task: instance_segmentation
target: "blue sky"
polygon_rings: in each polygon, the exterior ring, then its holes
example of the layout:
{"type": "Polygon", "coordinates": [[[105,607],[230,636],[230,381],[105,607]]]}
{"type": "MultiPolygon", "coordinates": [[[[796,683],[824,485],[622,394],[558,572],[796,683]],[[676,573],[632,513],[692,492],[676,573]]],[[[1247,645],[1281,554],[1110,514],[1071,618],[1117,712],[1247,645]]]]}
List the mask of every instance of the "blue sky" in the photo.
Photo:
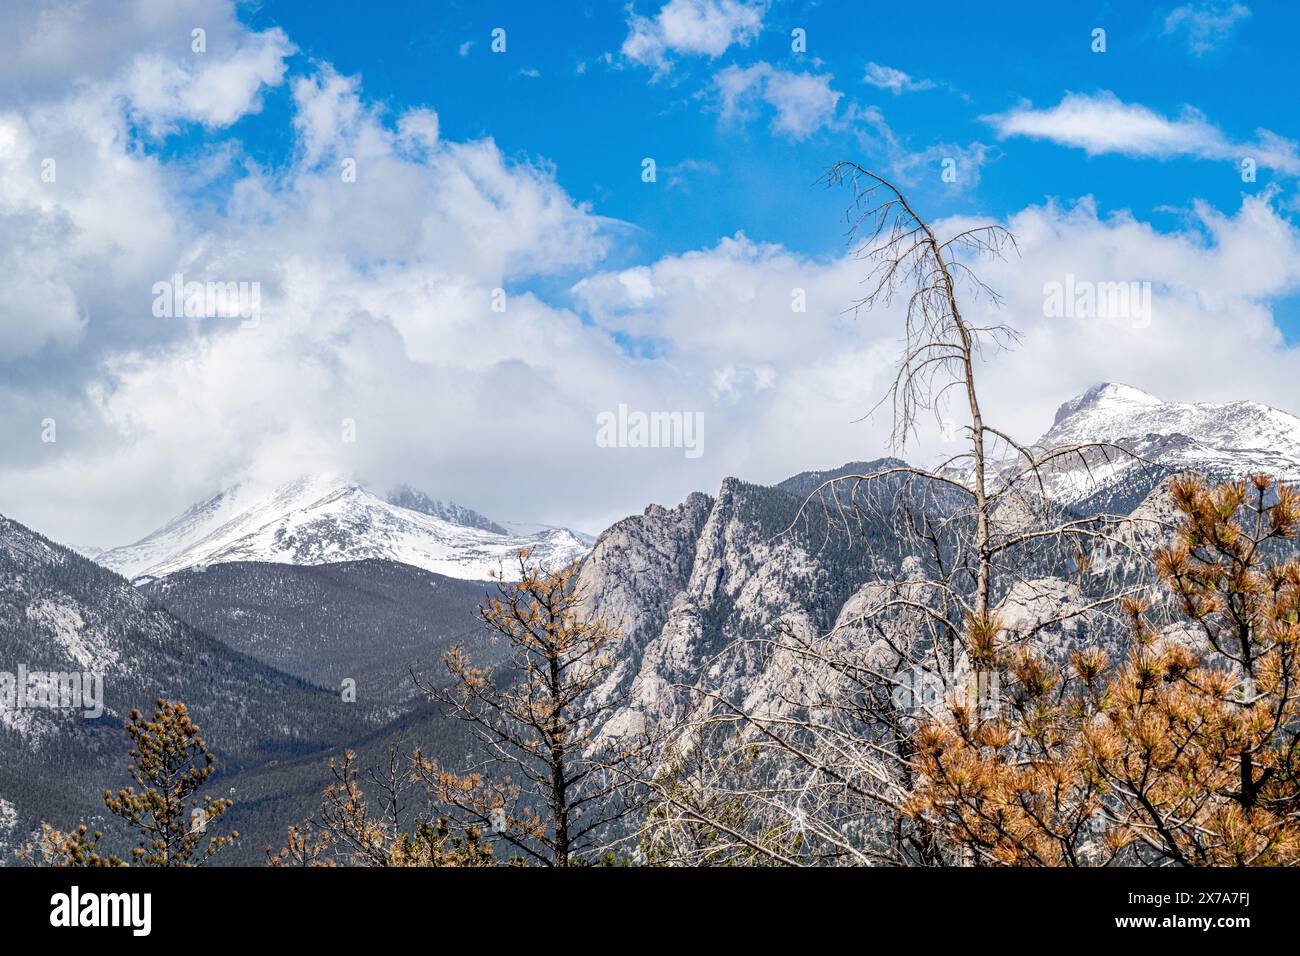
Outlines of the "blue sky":
{"type": "MultiPolygon", "coordinates": [[[[738,230],[812,254],[835,253],[841,242],[835,223],[844,199],[817,186],[818,176],[836,158],[886,165],[890,155],[863,124],[850,121],[797,139],[772,133],[766,118],[721,123],[711,81],[722,68],[765,62],[789,71],[830,76],[844,109],[877,107],[906,149],[917,154],[935,145],[984,143],[993,151],[974,186],[944,187],[937,154],[908,177],[932,216],[974,211],[999,217],[1049,196],[1095,195],[1103,212],[1127,208],[1158,223],[1173,224],[1194,198],[1231,209],[1245,188],[1232,161],[1181,157],[1146,162],[1025,139],[1001,139],[987,118],[1027,101],[1045,109],[1066,95],[1108,92],[1172,118],[1191,105],[1236,142],[1249,142],[1259,127],[1290,137],[1299,135],[1286,84],[1278,82],[1277,65],[1291,58],[1298,13],[1289,4],[1258,2],[1194,53],[1190,27],[1165,28],[1178,4],[1005,2],[994,13],[971,4],[939,2],[921,16],[906,5],[773,2],[757,38],[714,57],[684,57],[663,77],[617,57],[629,27],[624,3],[393,3],[367,15],[345,0],[281,1],[246,9],[240,16],[254,28],[282,27],[299,47],[294,66],[316,58],[362,78],[364,95],[398,112],[418,105],[436,109],[444,135],[457,139],[492,137],[508,155],[553,161],[559,184],[598,213],[634,224],[633,242],[644,257],[701,246],[738,230]],[[896,94],[863,81],[870,62],[903,71],[926,89],[896,94]],[[687,164],[676,187],[654,189],[640,182],[641,160],[650,155],[662,168],[687,164]],[[507,29],[506,53],[490,52],[491,30],[507,29]],[[792,53],[790,31],[806,30],[807,53],[792,53]],[[1106,53],[1092,52],[1092,29],[1106,29],[1106,53]]],[[[267,94],[263,110],[220,134],[238,137],[252,156],[270,164],[286,162],[292,143],[284,128],[290,92],[283,86],[267,94]]],[[[1229,15],[1233,4],[1207,4],[1205,16],[1229,15]]],[[[1251,191],[1263,190],[1277,175],[1263,168],[1251,191]]],[[[658,4],[642,2],[632,8],[651,16],[658,4]]]]}
{"type": "MultiPolygon", "coordinates": [[[[1171,401],[1257,400],[1300,411],[1300,231],[1296,225],[1300,139],[1288,72],[1300,10],[1263,0],[917,6],[783,0],[638,0],[634,3],[391,3],[110,0],[92,6],[13,0],[0,46],[0,367],[0,508],[62,540],[121,545],[236,480],[271,482],[332,468],[379,487],[405,482],[504,520],[543,520],[595,531],[654,500],[670,505],[731,475],[764,482],[888,453],[889,421],[864,415],[888,387],[899,339],[897,310],[851,314],[865,267],[844,248],[844,194],[818,184],[830,164],[851,159],[892,177],[942,231],[992,219],[1018,234],[1020,257],[984,266],[1005,307],[971,302],[971,315],[1011,322],[1023,339],[980,369],[987,407],[1004,429],[1031,441],[1049,426],[1057,406],[1100,380],[1123,381],[1171,401]],[[704,453],[598,446],[594,421],[619,406],[703,414],[704,453]],[[152,291],[176,275],[259,288],[258,322],[249,327],[218,309],[160,318],[152,291]],[[1045,289],[1066,279],[1150,284],[1149,316],[1052,315],[1045,289]],[[355,422],[358,441],[340,442],[340,422],[355,422]]],[[[921,462],[946,456],[942,412],[903,453],[921,462]]]]}

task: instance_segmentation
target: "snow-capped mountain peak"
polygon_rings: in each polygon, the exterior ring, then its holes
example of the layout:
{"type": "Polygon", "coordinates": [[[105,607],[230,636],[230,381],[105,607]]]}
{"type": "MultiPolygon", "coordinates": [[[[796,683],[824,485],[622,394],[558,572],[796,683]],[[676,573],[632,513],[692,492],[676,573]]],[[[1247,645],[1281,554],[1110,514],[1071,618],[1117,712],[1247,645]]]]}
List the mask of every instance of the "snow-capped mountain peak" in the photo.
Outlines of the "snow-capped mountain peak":
{"type": "Polygon", "coordinates": [[[1058,462],[1059,466],[1046,476],[1049,493],[1062,503],[1073,503],[1123,487],[1123,498],[1144,494],[1159,475],[1185,471],[1198,472],[1216,481],[1261,471],[1287,481],[1300,480],[1300,417],[1257,402],[1199,403],[1168,402],[1139,389],[1119,383],[1101,383],[1060,406],[1051,429],[1036,443],[1042,449],[1103,441],[1133,454],[1136,459],[1114,449],[1088,453],[1086,465],[1075,456],[1058,462]]]}
{"type": "Polygon", "coordinates": [[[195,506],[136,544],[102,553],[96,560],[130,578],[156,578],[191,568],[240,561],[311,565],[376,558],[396,561],[457,578],[484,579],[503,566],[508,576],[513,555],[528,548],[532,560],[549,567],[567,564],[585,554],[589,545],[568,529],[551,529],[531,534],[518,534],[455,504],[443,505],[409,488],[406,495],[377,496],[352,479],[334,473],[300,477],[259,495],[245,486],[237,486],[195,506]],[[425,505],[418,509],[393,500],[425,505]]]}
{"type": "Polygon", "coordinates": [[[408,485],[403,484],[392,490],[385,498],[389,503],[428,515],[441,518],[454,524],[491,531],[501,534],[509,534],[509,529],[471,509],[461,506],[454,502],[445,502],[434,499],[425,493],[408,485]]]}
{"type": "Polygon", "coordinates": [[[1149,393],[1125,384],[1117,383],[1098,383],[1079,396],[1064,403],[1058,408],[1054,421],[1054,425],[1060,424],[1063,420],[1081,413],[1105,409],[1116,411],[1158,406],[1163,404],[1159,399],[1149,393]]]}
{"type": "Polygon", "coordinates": [[[1040,442],[1044,445],[1103,440],[1120,443],[1125,439],[1142,439],[1152,435],[1168,436],[1181,435],[1211,450],[1227,450],[1239,453],[1256,453],[1269,457],[1277,455],[1300,461],[1300,417],[1250,400],[1222,403],[1187,403],[1165,402],[1148,393],[1126,385],[1104,383],[1092,387],[1081,396],[1066,403],[1058,411],[1053,426],[1040,442]]]}

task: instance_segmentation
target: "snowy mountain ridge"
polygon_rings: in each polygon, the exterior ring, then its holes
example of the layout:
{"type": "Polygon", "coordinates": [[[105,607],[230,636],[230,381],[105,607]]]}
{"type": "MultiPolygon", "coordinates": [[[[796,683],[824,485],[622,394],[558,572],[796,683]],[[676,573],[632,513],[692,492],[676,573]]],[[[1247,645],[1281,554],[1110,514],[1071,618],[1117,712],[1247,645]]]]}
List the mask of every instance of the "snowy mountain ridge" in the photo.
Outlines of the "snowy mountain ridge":
{"type": "Polygon", "coordinates": [[[1095,439],[1104,436],[1115,442],[1123,437],[1185,435],[1214,453],[1234,453],[1240,460],[1279,455],[1292,462],[1300,461],[1300,417],[1254,401],[1238,401],[1226,403],[1185,403],[1167,402],[1134,387],[1115,383],[1100,383],[1059,408],[1051,430],[1042,438],[1043,444],[1095,439]]]}
{"type": "Polygon", "coordinates": [[[587,553],[588,543],[569,529],[549,528],[526,534],[499,525],[470,510],[437,502],[406,487],[384,499],[344,476],[327,474],[301,477],[259,495],[245,485],[236,486],[194,506],[140,542],[101,553],[94,560],[131,579],[158,578],[187,569],[238,561],[259,561],[282,564],[315,565],[376,558],[392,560],[456,578],[482,581],[502,567],[508,577],[513,556],[521,549],[530,549],[531,558],[546,567],[563,566],[587,553]]]}
{"type": "MultiPolygon", "coordinates": [[[[589,553],[594,539],[564,528],[493,520],[460,505],[438,501],[407,485],[380,496],[342,475],[327,474],[303,477],[262,493],[246,484],[236,485],[195,505],[141,541],[93,555],[94,560],[130,578],[156,578],[188,568],[238,561],[312,565],[381,557],[461,579],[484,579],[524,547],[546,567],[566,564],[589,553]]],[[[1193,470],[1216,480],[1261,470],[1287,480],[1300,480],[1300,417],[1249,400],[1219,404],[1166,402],[1142,390],[1120,383],[1101,383],[1061,405],[1050,428],[1037,443],[1039,449],[1103,441],[1132,453],[1132,457],[1109,447],[1062,459],[1043,475],[1048,495],[1066,505],[1080,504],[1102,494],[1109,508],[1121,500],[1133,506],[1163,474],[1193,470]]],[[[1014,459],[1002,464],[1004,475],[1017,466],[1014,459]]]]}
{"type": "Polygon", "coordinates": [[[452,502],[445,502],[433,499],[423,492],[408,485],[403,484],[392,490],[386,497],[386,501],[391,504],[445,520],[453,524],[490,531],[500,534],[510,534],[509,529],[475,511],[452,502]]]}
{"type": "MultiPolygon", "coordinates": [[[[1078,503],[1107,488],[1114,488],[1144,476],[1143,484],[1156,473],[1197,472],[1215,481],[1262,471],[1283,480],[1300,481],[1300,417],[1257,402],[1199,403],[1166,402],[1142,390],[1119,383],[1100,383],[1059,407],[1052,426],[1035,445],[1042,449],[1104,441],[1132,453],[1132,457],[1114,449],[1088,451],[1081,462],[1077,455],[1061,460],[1044,476],[1048,494],[1063,504],[1078,503]]],[[[1015,460],[1004,462],[1004,473],[1015,466],[1015,460]]]]}

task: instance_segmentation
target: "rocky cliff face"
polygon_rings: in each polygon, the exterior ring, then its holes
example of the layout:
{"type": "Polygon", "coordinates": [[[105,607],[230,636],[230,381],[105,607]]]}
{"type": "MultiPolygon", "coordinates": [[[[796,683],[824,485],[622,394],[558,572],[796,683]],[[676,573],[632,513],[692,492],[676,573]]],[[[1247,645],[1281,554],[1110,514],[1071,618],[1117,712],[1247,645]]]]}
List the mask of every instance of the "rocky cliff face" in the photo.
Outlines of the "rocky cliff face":
{"type": "MultiPolygon", "coordinates": [[[[714,499],[696,492],[671,511],[653,503],[640,515],[623,519],[601,535],[579,571],[578,583],[591,602],[592,610],[619,624],[622,634],[617,646],[610,649],[615,665],[597,693],[602,701],[630,691],[650,645],[658,640],[678,596],[684,592],[690,580],[701,533],[713,507],[714,499]]],[[[618,715],[619,727],[635,731],[640,725],[640,708],[658,694],[661,683],[650,674],[650,687],[639,691],[635,709],[618,715]]]]}
{"type": "MultiPolygon", "coordinates": [[[[656,506],[607,530],[583,562],[579,578],[597,611],[629,623],[602,694],[631,693],[609,720],[606,732],[623,734],[682,717],[701,700],[688,691],[698,687],[753,712],[781,709],[786,698],[809,700],[806,669],[792,656],[764,641],[783,629],[822,646],[853,646],[856,658],[887,667],[892,659],[881,636],[919,627],[907,614],[863,615],[900,594],[924,603],[923,567],[902,543],[890,518],[890,497],[908,494],[916,511],[940,521],[954,517],[958,499],[933,486],[904,489],[901,476],[866,489],[840,484],[835,499],[808,499],[824,481],[905,465],[887,459],[795,476],[771,488],[727,478],[714,498],[696,493],[672,511],[656,506]],[[867,507],[847,508],[850,491],[867,507]]],[[[1060,463],[1047,477],[1045,499],[1029,492],[1004,500],[993,517],[999,534],[1025,530],[1047,510],[1067,519],[1104,510],[1117,517],[1104,540],[1089,545],[1083,566],[1071,546],[1028,546],[1008,556],[1008,569],[994,588],[999,614],[1013,638],[1035,641],[1047,654],[1062,655],[1082,643],[1118,644],[1125,624],[1118,613],[1094,607],[1103,597],[1152,583],[1144,556],[1166,541],[1176,517],[1166,493],[1174,475],[1191,470],[1215,481],[1262,470],[1290,479],[1300,477],[1300,418],[1252,402],[1192,406],[1166,402],[1128,386],[1104,384],[1063,405],[1039,448],[1099,441],[1115,443],[1138,457],[1096,452],[1060,463]]]]}
{"type": "MultiPolygon", "coordinates": [[[[805,495],[780,487],[763,487],[728,477],[714,498],[695,493],[672,511],[653,505],[643,515],[620,522],[600,537],[579,571],[579,581],[598,613],[631,622],[613,655],[617,665],[600,692],[606,699],[619,692],[633,695],[610,719],[609,733],[634,733],[649,725],[683,716],[692,699],[687,689],[706,679],[730,699],[741,700],[769,665],[761,644],[747,642],[767,636],[778,624],[808,633],[832,628],[846,601],[872,576],[882,574],[899,560],[897,541],[879,520],[850,530],[818,506],[805,508],[805,495]]],[[[814,479],[798,475],[792,488],[812,487],[814,479]]]]}

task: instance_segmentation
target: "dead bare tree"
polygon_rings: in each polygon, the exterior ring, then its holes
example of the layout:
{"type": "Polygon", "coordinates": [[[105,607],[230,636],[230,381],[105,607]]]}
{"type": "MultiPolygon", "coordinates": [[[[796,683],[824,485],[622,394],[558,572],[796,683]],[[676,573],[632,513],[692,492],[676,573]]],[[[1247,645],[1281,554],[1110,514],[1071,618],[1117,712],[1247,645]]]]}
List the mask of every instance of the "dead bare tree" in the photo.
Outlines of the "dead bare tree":
{"type": "Polygon", "coordinates": [[[901,453],[916,436],[922,415],[942,416],[954,404],[964,420],[961,451],[927,470],[895,460],[872,472],[831,477],[807,496],[796,523],[819,507],[828,527],[850,534],[870,522],[881,523],[908,544],[909,554],[897,576],[868,583],[829,633],[810,633],[779,622],[770,635],[733,642],[724,653],[762,654],[770,691],[761,703],[739,701],[703,685],[692,688],[700,705],[682,735],[686,746],[713,748],[711,761],[694,761],[692,787],[707,796],[692,802],[680,800],[681,784],[669,771],[650,783],[660,798],[653,827],[727,824],[730,839],[778,863],[846,862],[938,865],[965,862],[960,850],[951,852],[907,807],[913,793],[916,719],[955,694],[973,693],[979,706],[997,707],[998,689],[985,684],[997,660],[1014,647],[1079,624],[1122,631],[1119,601],[1147,585],[1119,572],[1146,564],[1145,531],[1161,534],[1159,523],[1111,513],[1073,513],[1054,502],[1064,468],[1083,473],[1130,452],[1102,440],[1047,448],[1023,444],[985,419],[976,377],[986,351],[1016,342],[1016,330],[1002,324],[976,324],[963,311],[964,301],[1001,301],[972,268],[975,261],[1017,250],[1014,237],[1001,225],[984,225],[941,238],[892,182],[851,162],[832,168],[827,181],[853,191],[847,215],[851,249],[871,266],[854,312],[904,304],[903,348],[891,386],[880,404],[892,407],[892,447],[901,453]],[[726,806],[727,820],[710,819],[709,807],[726,806]],[[701,766],[715,768],[708,785],[701,783],[701,766]]]}

